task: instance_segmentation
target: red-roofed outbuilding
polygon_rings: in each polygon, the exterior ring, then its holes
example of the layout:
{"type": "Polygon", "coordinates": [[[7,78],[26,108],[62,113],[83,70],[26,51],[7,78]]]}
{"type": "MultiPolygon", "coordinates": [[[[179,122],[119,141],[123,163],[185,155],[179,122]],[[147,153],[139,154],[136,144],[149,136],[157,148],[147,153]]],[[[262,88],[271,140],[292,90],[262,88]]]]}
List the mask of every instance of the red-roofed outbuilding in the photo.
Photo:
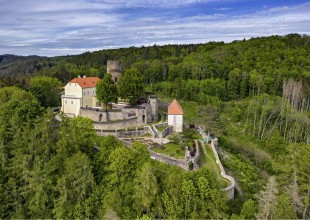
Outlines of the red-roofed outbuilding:
{"type": "Polygon", "coordinates": [[[170,104],[168,107],[168,125],[172,126],[173,127],[173,131],[178,132],[183,132],[183,117],[184,113],[182,108],[180,104],[178,103],[176,99],[174,99],[170,104]]]}

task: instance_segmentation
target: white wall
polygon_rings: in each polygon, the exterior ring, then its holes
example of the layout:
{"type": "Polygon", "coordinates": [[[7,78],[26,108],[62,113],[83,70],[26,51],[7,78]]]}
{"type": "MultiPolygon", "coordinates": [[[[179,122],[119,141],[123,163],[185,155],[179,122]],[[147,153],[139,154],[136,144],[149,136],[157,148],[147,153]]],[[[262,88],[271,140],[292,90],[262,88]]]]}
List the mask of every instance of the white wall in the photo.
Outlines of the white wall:
{"type": "Polygon", "coordinates": [[[63,97],[62,100],[62,110],[65,114],[72,115],[76,116],[79,115],[79,112],[81,104],[81,99],[77,98],[63,97]]]}
{"type": "Polygon", "coordinates": [[[168,115],[168,125],[173,126],[173,131],[176,132],[183,132],[183,115],[168,115]]]}
{"type": "Polygon", "coordinates": [[[66,114],[72,114],[75,116],[79,115],[80,106],[81,107],[94,107],[96,106],[94,98],[96,95],[96,91],[95,87],[91,88],[82,88],[76,83],[68,83],[65,87],[65,94],[62,98],[62,111],[66,114]]]}
{"type": "Polygon", "coordinates": [[[82,93],[83,99],[82,107],[94,107],[97,105],[94,105],[93,100],[92,96],[93,97],[96,96],[96,88],[94,87],[90,88],[86,88],[82,89],[82,93]]]}
{"type": "Polygon", "coordinates": [[[65,87],[65,95],[68,96],[73,96],[77,97],[82,98],[82,88],[76,83],[68,83],[65,87]]]}

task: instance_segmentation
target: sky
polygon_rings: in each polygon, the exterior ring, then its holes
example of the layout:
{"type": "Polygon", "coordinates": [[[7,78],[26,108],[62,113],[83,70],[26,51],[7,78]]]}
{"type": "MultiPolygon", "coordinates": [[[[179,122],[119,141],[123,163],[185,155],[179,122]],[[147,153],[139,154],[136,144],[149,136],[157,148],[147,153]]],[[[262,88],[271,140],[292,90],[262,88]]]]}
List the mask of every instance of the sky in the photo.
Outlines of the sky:
{"type": "Polygon", "coordinates": [[[124,47],[175,44],[204,43],[211,41],[222,41],[227,42],[255,37],[275,35],[285,35],[291,33],[305,34],[310,35],[310,1],[298,0],[0,0],[0,54],[54,56],[78,54],[89,51],[124,47]]]}

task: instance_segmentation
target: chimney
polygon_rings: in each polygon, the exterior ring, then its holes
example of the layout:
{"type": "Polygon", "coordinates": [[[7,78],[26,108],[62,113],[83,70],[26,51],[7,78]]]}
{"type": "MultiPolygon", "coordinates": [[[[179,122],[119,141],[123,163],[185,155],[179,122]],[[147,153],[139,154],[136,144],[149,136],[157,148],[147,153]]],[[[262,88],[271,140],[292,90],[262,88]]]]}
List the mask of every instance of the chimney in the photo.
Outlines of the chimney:
{"type": "Polygon", "coordinates": [[[83,75],[83,78],[86,78],[86,75],[83,75]]]}
{"type": "Polygon", "coordinates": [[[78,78],[81,78],[80,74],[79,76],[78,74],[78,78]]]}

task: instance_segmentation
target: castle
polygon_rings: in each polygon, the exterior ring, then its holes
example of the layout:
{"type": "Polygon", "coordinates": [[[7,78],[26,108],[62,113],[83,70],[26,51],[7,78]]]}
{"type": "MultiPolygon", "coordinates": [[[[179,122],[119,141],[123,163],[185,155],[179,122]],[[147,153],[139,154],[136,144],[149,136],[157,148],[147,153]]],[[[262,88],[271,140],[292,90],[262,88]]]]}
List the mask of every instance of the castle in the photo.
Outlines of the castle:
{"type": "MultiPolygon", "coordinates": [[[[135,106],[131,106],[125,103],[113,104],[109,105],[113,108],[106,110],[102,110],[96,96],[96,84],[100,79],[97,77],[89,77],[83,76],[71,80],[65,87],[64,95],[62,95],[62,111],[66,116],[71,117],[81,116],[89,118],[94,121],[94,128],[97,130],[111,130],[124,129],[142,126],[148,123],[158,121],[158,98],[155,96],[150,96],[143,102],[135,106]]],[[[118,82],[121,75],[121,67],[119,62],[115,61],[107,61],[107,73],[111,73],[113,79],[116,84],[118,82]]]]}

